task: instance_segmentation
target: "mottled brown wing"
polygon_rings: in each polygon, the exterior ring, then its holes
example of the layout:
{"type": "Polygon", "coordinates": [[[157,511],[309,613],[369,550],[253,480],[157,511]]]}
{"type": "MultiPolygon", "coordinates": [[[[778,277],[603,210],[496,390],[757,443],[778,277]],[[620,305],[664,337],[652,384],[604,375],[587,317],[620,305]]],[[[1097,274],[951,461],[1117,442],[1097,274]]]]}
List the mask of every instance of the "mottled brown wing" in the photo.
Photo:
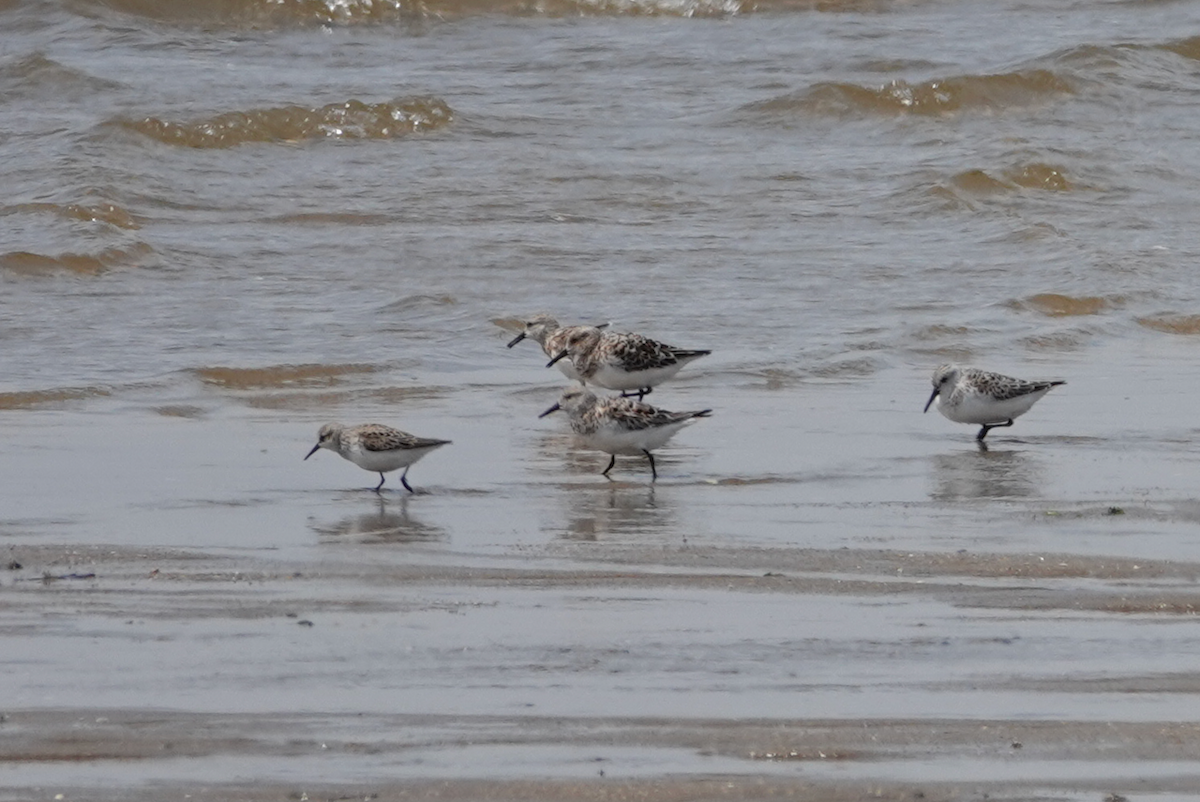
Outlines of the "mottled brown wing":
{"type": "Polygon", "coordinates": [[[1009,400],[1045,390],[1066,383],[1062,381],[1028,381],[991,373],[983,373],[974,379],[976,386],[982,391],[992,396],[998,400],[1009,400]]]}
{"type": "Polygon", "coordinates": [[[676,350],[670,346],[643,336],[634,334],[621,335],[613,354],[623,365],[627,371],[640,371],[666,367],[677,363],[676,350]]]}
{"type": "Polygon", "coordinates": [[[385,451],[401,449],[413,449],[448,443],[450,441],[417,437],[409,433],[386,426],[377,424],[370,424],[363,427],[358,433],[363,448],[369,451],[385,451]]]}
{"type": "Polygon", "coordinates": [[[613,398],[605,402],[607,414],[624,428],[631,430],[651,428],[694,418],[708,416],[712,410],[677,412],[658,409],[648,404],[629,398],[613,398]]]}

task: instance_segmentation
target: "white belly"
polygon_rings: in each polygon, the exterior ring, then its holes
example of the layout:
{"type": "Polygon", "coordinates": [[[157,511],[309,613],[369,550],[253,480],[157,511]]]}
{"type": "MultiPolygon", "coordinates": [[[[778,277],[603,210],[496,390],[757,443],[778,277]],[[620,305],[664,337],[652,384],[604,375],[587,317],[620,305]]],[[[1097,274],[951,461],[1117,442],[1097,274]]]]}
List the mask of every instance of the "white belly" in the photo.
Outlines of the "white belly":
{"type": "Polygon", "coordinates": [[[580,436],[581,441],[589,447],[609,454],[633,456],[642,455],[644,451],[653,451],[668,442],[675,433],[692,421],[687,420],[651,428],[631,431],[612,426],[602,427],[592,434],[580,436]]]}
{"type": "Polygon", "coordinates": [[[683,361],[659,368],[633,372],[629,372],[608,364],[600,365],[588,381],[596,385],[607,389],[619,391],[635,390],[648,387],[653,387],[673,377],[683,367],[683,361]]]}
{"type": "Polygon", "coordinates": [[[955,422],[981,425],[1004,422],[1018,417],[1026,412],[1049,391],[1047,389],[1010,399],[996,400],[989,396],[974,393],[964,394],[959,404],[944,404],[941,395],[936,400],[939,411],[946,417],[955,422]]]}
{"type": "Polygon", "coordinates": [[[371,471],[385,473],[412,465],[438,446],[431,446],[422,448],[406,449],[399,449],[388,451],[371,451],[360,448],[355,448],[347,455],[349,459],[361,468],[371,471]]]}

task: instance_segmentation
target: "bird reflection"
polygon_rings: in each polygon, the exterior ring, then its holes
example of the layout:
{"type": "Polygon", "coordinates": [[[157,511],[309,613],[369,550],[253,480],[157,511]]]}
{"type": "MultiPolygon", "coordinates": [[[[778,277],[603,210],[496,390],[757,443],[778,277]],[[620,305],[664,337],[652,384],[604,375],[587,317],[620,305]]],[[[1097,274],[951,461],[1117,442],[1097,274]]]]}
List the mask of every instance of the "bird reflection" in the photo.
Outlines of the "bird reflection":
{"type": "Polygon", "coordinates": [[[650,483],[635,483],[614,481],[603,486],[572,488],[565,500],[569,506],[566,531],[561,535],[565,539],[583,541],[596,541],[604,537],[634,535],[642,542],[647,535],[670,530],[674,527],[674,516],[671,508],[656,498],[655,486],[650,483]]]}
{"type": "Polygon", "coordinates": [[[548,471],[558,475],[582,476],[599,475],[604,463],[597,452],[584,450],[577,447],[576,439],[570,432],[543,435],[538,439],[537,448],[540,463],[548,471]]]}
{"type": "Polygon", "coordinates": [[[407,496],[397,503],[389,504],[382,496],[376,499],[377,508],[372,512],[350,516],[330,525],[313,524],[311,528],[324,538],[341,540],[351,538],[362,543],[416,543],[446,540],[446,533],[442,528],[424,523],[409,514],[407,496]]]}
{"type": "Polygon", "coordinates": [[[979,449],[935,456],[933,460],[933,490],[930,495],[934,500],[951,501],[978,499],[1022,498],[1037,496],[1041,482],[1039,465],[1027,452],[1021,450],[989,449],[985,446],[979,449]]]}

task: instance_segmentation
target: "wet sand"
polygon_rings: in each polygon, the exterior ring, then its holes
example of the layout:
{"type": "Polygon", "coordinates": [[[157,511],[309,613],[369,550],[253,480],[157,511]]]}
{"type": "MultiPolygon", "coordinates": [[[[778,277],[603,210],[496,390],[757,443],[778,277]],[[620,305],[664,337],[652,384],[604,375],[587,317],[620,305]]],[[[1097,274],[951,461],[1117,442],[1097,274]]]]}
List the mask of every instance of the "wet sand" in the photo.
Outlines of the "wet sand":
{"type": "Polygon", "coordinates": [[[105,546],[11,546],[3,586],[7,662],[22,669],[0,726],[2,799],[587,799],[1096,799],[1112,793],[1186,797],[1199,786],[1200,731],[1191,708],[1200,673],[1166,653],[1151,671],[1132,654],[1110,652],[1117,639],[1139,639],[1150,649],[1165,629],[1194,626],[1200,563],[1078,555],[712,546],[555,541],[496,555],[466,555],[396,529],[360,527],[315,559],[105,546]]]}

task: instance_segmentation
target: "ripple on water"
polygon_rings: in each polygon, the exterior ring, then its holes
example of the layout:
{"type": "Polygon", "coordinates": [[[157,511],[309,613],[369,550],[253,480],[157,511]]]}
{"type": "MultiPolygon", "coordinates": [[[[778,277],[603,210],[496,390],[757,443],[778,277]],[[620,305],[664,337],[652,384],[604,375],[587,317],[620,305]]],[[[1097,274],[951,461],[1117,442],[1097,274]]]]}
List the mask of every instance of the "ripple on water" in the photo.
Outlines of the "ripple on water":
{"type": "Polygon", "coordinates": [[[871,114],[897,115],[902,114],[937,115],[976,111],[1001,111],[1052,102],[1056,98],[1074,93],[1071,81],[1052,71],[1041,68],[1000,74],[965,75],[913,83],[898,79],[878,87],[838,82],[817,83],[798,94],[790,94],[744,107],[747,111],[774,115],[809,114],[838,117],[871,114]]]}
{"type": "Polygon", "coordinates": [[[222,366],[215,366],[195,368],[191,372],[205,383],[230,390],[246,390],[270,388],[327,387],[343,383],[343,378],[347,376],[374,373],[378,368],[369,364],[284,364],[262,367],[242,368],[222,366]]]}
{"type": "Polygon", "coordinates": [[[425,384],[410,386],[354,386],[355,380],[381,372],[384,367],[368,364],[284,364],[271,366],[243,368],[219,366],[197,367],[189,372],[207,385],[218,388],[253,408],[279,410],[321,410],[356,403],[368,402],[373,405],[394,406],[407,401],[440,397],[449,391],[446,387],[425,384]]]}
{"type": "MultiPolygon", "coordinates": [[[[762,10],[794,11],[798,9],[824,11],[879,10],[889,5],[881,0],[769,0],[753,3],[742,0],[227,0],[217,3],[205,3],[192,0],[166,0],[149,4],[140,0],[104,0],[102,5],[128,13],[171,22],[239,27],[332,25],[408,24],[430,19],[441,20],[481,15],[613,16],[717,17],[762,10]]],[[[79,5],[100,4],[100,0],[80,0],[79,5]]]]}
{"type": "Polygon", "coordinates": [[[125,248],[110,247],[95,253],[64,253],[52,255],[27,251],[11,251],[0,255],[0,270],[18,275],[40,275],[63,271],[81,275],[99,275],[116,268],[142,266],[155,249],[141,242],[125,248]]]}
{"type": "Polygon", "coordinates": [[[1005,304],[1013,310],[1030,310],[1049,317],[1062,317],[1096,315],[1122,304],[1122,299],[1118,297],[1083,296],[1077,297],[1054,293],[1040,293],[1021,299],[1012,299],[1005,304]]]}
{"type": "Polygon", "coordinates": [[[1077,187],[1068,177],[1066,169],[1060,166],[1040,163],[1029,163],[1010,166],[1001,171],[999,178],[982,169],[970,169],[957,173],[950,178],[949,184],[955,190],[975,196],[983,196],[1012,193],[1021,189],[1038,189],[1050,191],[1071,191],[1077,187]]]}
{"type": "Polygon", "coordinates": [[[77,99],[93,93],[118,90],[122,85],[113,81],[98,78],[49,58],[39,52],[0,66],[0,86],[9,100],[16,98],[37,98],[51,92],[60,99],[77,99]]]}
{"type": "Polygon", "coordinates": [[[94,398],[110,396],[112,391],[104,387],[66,387],[40,390],[0,393],[0,410],[30,409],[61,406],[71,401],[84,401],[94,398]]]}
{"type": "Polygon", "coordinates": [[[342,407],[352,403],[383,407],[395,407],[409,401],[440,398],[450,393],[452,388],[433,385],[422,385],[410,387],[385,387],[363,388],[344,391],[322,392],[266,393],[245,398],[247,404],[255,409],[290,410],[318,410],[342,407]]]}
{"type": "Polygon", "coordinates": [[[109,202],[99,202],[90,204],[74,203],[65,204],[49,203],[24,203],[0,208],[0,216],[11,214],[51,214],[67,220],[89,222],[102,222],[121,229],[134,230],[141,228],[140,223],[128,211],[117,205],[109,202]]]}
{"type": "Polygon", "coordinates": [[[370,104],[355,100],[315,108],[293,105],[280,107],[227,112],[207,119],[184,123],[150,117],[134,120],[119,117],[112,123],[168,144],[194,148],[224,149],[250,143],[280,143],[319,139],[391,139],[444,127],[452,121],[453,113],[445,102],[434,96],[402,99],[370,104]]]}
{"type": "Polygon", "coordinates": [[[1137,319],[1138,324],[1151,330],[1182,335],[1193,335],[1200,334],[1200,315],[1184,315],[1168,313],[1153,315],[1137,319]]]}
{"type": "Polygon", "coordinates": [[[1095,336],[1089,332],[1077,330],[1067,330],[1063,331],[1044,333],[1027,336],[1021,340],[1022,345],[1029,350],[1045,352],[1054,352],[1075,351],[1082,347],[1095,336]]]}

